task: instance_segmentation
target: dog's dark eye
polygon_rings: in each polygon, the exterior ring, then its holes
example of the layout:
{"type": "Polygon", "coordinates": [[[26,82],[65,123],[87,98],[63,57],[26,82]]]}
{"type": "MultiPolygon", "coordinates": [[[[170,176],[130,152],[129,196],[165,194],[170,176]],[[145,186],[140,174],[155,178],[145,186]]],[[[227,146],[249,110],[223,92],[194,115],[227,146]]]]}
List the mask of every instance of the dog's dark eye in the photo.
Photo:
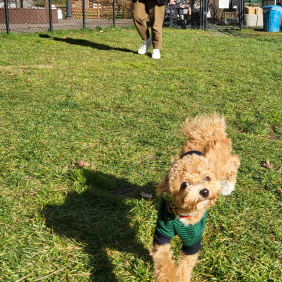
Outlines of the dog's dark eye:
{"type": "Polygon", "coordinates": [[[209,176],[206,176],[204,179],[204,181],[210,181],[211,180],[209,176]]]}
{"type": "Polygon", "coordinates": [[[186,189],[189,185],[189,183],[187,182],[183,182],[181,185],[181,189],[186,189]]]}

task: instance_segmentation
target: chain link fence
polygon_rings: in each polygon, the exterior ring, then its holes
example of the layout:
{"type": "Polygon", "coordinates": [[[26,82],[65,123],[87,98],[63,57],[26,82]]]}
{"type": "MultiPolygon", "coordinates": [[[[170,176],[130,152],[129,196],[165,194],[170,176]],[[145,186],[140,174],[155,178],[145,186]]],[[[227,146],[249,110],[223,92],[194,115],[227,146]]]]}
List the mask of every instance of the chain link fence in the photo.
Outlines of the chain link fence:
{"type": "Polygon", "coordinates": [[[281,6],[282,2],[281,0],[250,0],[250,2],[246,3],[245,2],[244,17],[244,23],[246,27],[262,27],[263,25],[263,11],[262,7],[268,6],[271,5],[277,5],[281,6]]]}
{"type": "Polygon", "coordinates": [[[270,5],[280,5],[281,7],[282,0],[249,0],[245,1],[239,0],[233,0],[227,1],[227,7],[222,8],[220,4],[221,0],[208,0],[208,8],[207,19],[210,24],[214,24],[218,26],[248,27],[263,29],[263,9],[262,7],[270,5]]]}
{"type": "Polygon", "coordinates": [[[175,2],[170,5],[166,5],[165,10],[164,24],[162,25],[165,27],[171,27],[179,29],[196,28],[200,28],[201,26],[201,10],[202,6],[201,5],[202,1],[196,0],[189,1],[183,0],[176,0],[175,2]]]}
{"type": "Polygon", "coordinates": [[[239,0],[231,0],[224,5],[224,9],[219,0],[209,0],[208,3],[207,17],[208,23],[211,25],[228,26],[239,26],[241,20],[240,15],[241,7],[243,3],[239,0]]]}
{"type": "Polygon", "coordinates": [[[50,2],[47,0],[40,1],[32,0],[0,0],[0,31],[27,32],[31,32],[51,30],[74,29],[85,28],[89,27],[94,28],[99,27],[104,28],[112,25],[117,26],[125,26],[133,24],[132,17],[132,4],[131,0],[119,0],[115,1],[111,0],[57,0],[50,2]]]}
{"type": "MultiPolygon", "coordinates": [[[[133,5],[131,0],[0,0],[0,31],[15,32],[33,32],[50,30],[52,33],[53,30],[72,29],[86,28],[88,27],[95,28],[99,27],[103,28],[111,26],[127,26],[133,24],[133,5]]],[[[205,17],[203,13],[206,0],[176,0],[173,4],[166,6],[163,26],[181,29],[194,28],[200,28],[204,29],[205,21],[205,17]]]]}
{"type": "MultiPolygon", "coordinates": [[[[128,26],[133,24],[133,5],[131,0],[0,0],[0,32],[28,32],[61,30],[65,29],[94,28],[105,28],[111,26],[128,26]]],[[[171,27],[179,29],[198,28],[205,30],[210,27],[221,26],[230,26],[242,28],[244,27],[263,27],[263,6],[272,5],[281,5],[282,0],[251,0],[247,3],[242,0],[175,0],[174,4],[166,5],[163,27],[171,27]],[[224,1],[227,5],[224,9],[220,5],[224,1]]]]}

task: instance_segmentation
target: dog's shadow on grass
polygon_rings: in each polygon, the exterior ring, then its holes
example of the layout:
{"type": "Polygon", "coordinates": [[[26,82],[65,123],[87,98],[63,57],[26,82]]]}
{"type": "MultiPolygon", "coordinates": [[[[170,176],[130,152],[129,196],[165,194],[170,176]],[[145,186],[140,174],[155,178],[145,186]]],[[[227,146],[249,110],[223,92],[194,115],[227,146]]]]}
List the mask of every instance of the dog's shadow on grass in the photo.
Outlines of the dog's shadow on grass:
{"type": "Polygon", "coordinates": [[[135,261],[118,261],[117,264],[125,264],[125,268],[130,266],[131,263],[138,265],[138,259],[143,260],[147,265],[152,263],[149,252],[142,243],[137,242],[136,237],[138,226],[133,226],[129,218],[132,214],[133,204],[129,200],[135,192],[142,190],[146,192],[154,190],[154,183],[149,183],[142,187],[130,183],[125,179],[120,179],[110,175],[84,168],[73,171],[70,177],[75,181],[84,180],[87,188],[80,193],[74,191],[70,191],[61,205],[53,205],[49,204],[44,207],[43,212],[46,222],[46,226],[51,229],[54,233],[83,244],[84,250],[89,258],[89,264],[88,266],[91,270],[90,281],[104,281],[115,282],[119,281],[114,273],[114,251],[125,253],[133,254],[136,259],[135,261]]]}
{"type": "Polygon", "coordinates": [[[88,40],[80,39],[66,38],[52,37],[48,35],[44,34],[39,34],[39,37],[43,38],[47,38],[52,39],[56,41],[62,42],[73,45],[78,45],[82,46],[89,47],[100,50],[113,50],[117,51],[133,53],[135,54],[137,53],[129,49],[125,48],[112,47],[108,45],[99,43],[96,43],[88,40]]]}

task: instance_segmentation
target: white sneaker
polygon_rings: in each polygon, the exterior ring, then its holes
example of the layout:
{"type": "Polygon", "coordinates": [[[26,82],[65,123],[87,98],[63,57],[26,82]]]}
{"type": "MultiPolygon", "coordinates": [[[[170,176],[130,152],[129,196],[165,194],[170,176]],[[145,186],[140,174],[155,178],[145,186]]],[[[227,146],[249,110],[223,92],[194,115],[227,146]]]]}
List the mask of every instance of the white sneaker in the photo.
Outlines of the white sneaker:
{"type": "Polygon", "coordinates": [[[158,49],[153,49],[152,55],[152,59],[160,59],[160,50],[158,49]]]}
{"type": "Polygon", "coordinates": [[[152,41],[151,37],[149,38],[143,42],[142,46],[139,48],[138,53],[139,54],[143,55],[143,54],[147,53],[147,52],[152,45],[152,41]]]}

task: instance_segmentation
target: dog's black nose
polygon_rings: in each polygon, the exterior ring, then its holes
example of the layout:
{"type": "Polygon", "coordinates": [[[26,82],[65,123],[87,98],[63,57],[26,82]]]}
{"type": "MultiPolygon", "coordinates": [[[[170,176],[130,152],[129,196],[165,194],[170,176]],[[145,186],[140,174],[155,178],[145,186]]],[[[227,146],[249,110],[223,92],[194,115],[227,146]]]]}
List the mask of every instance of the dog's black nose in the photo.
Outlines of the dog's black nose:
{"type": "Polygon", "coordinates": [[[209,196],[209,190],[205,188],[203,189],[199,191],[201,192],[199,192],[201,196],[205,198],[209,196]]]}

